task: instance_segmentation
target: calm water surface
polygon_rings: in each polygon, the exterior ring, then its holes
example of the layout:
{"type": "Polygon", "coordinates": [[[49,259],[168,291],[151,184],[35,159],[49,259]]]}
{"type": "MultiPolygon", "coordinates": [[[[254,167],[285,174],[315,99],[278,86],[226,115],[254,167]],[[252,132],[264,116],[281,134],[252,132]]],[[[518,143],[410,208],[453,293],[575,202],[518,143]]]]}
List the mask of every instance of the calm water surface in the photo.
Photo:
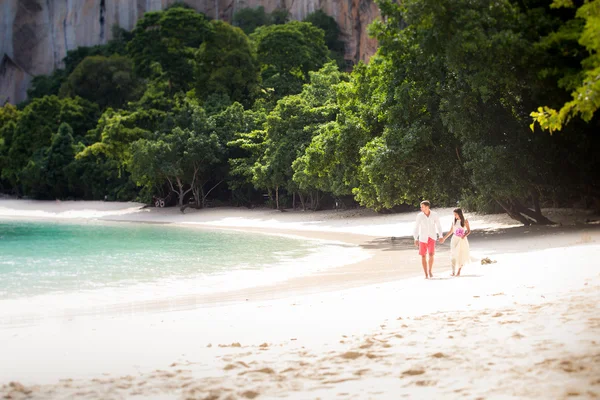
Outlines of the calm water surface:
{"type": "Polygon", "coordinates": [[[61,292],[71,292],[110,287],[123,287],[136,284],[187,278],[207,278],[239,271],[260,270],[276,266],[287,260],[304,257],[317,250],[318,243],[284,237],[256,234],[203,230],[164,225],[88,222],[83,223],[43,222],[0,220],[0,299],[14,298],[61,292]]]}

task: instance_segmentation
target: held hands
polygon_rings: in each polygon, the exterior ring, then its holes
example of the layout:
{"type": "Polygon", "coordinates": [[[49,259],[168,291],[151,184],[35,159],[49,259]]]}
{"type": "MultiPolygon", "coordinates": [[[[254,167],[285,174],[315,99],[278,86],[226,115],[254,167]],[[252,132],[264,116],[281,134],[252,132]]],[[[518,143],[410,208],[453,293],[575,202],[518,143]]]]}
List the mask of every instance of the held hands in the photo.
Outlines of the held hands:
{"type": "Polygon", "coordinates": [[[415,240],[414,243],[416,247],[419,247],[419,241],[417,240],[415,240]]]}
{"type": "Polygon", "coordinates": [[[441,237],[440,239],[439,237],[439,243],[442,244],[445,242],[445,238],[441,237]]]}

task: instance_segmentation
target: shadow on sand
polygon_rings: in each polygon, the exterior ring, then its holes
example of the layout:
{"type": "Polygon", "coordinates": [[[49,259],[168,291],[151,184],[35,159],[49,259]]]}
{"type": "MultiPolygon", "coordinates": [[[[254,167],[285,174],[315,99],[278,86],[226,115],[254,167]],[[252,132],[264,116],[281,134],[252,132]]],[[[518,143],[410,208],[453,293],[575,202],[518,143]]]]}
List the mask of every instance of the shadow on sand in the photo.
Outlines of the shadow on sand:
{"type": "MultiPolygon", "coordinates": [[[[515,227],[481,231],[474,227],[474,232],[468,237],[471,247],[494,253],[503,253],[522,252],[530,244],[529,250],[542,250],[550,248],[563,247],[581,244],[600,243],[600,225],[594,224],[582,224],[571,226],[543,226],[515,227]]],[[[359,246],[365,249],[375,249],[383,251],[398,251],[417,250],[412,237],[408,236],[401,237],[381,237],[366,241],[359,246]]],[[[450,251],[450,237],[444,244],[436,243],[436,252],[444,253],[450,251]]]]}

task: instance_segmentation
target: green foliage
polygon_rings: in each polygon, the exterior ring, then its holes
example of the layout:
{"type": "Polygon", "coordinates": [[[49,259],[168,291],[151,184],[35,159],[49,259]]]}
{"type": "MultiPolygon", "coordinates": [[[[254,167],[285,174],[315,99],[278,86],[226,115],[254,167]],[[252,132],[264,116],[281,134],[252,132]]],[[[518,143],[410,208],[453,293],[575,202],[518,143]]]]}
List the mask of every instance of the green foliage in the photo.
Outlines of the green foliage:
{"type": "Polygon", "coordinates": [[[253,176],[253,167],[264,151],[265,133],[262,129],[266,120],[267,114],[264,109],[252,110],[243,110],[239,104],[233,104],[226,112],[231,115],[231,122],[233,136],[227,145],[230,149],[229,165],[230,169],[228,183],[232,189],[239,189],[252,182],[253,176]]]}
{"type": "Polygon", "coordinates": [[[25,192],[36,198],[47,199],[53,198],[62,199],[69,197],[78,179],[73,163],[75,151],[73,136],[73,131],[68,124],[64,123],[59,126],[58,132],[54,134],[50,146],[36,150],[31,158],[21,173],[20,178],[25,192]]]}
{"type": "MultiPolygon", "coordinates": [[[[528,128],[528,107],[549,92],[544,82],[548,58],[535,43],[542,34],[547,34],[558,22],[547,10],[522,8],[507,0],[474,2],[463,0],[412,0],[403,2],[401,6],[385,0],[380,3],[384,20],[374,25],[372,31],[380,42],[380,54],[391,62],[391,68],[383,74],[391,77],[385,103],[384,132],[361,150],[360,185],[353,192],[364,205],[388,207],[402,201],[414,202],[421,196],[437,199],[437,203],[452,203],[466,196],[477,200],[470,203],[480,205],[497,203],[518,219],[525,221],[521,211],[539,222],[545,220],[539,215],[522,207],[521,201],[532,201],[537,209],[539,194],[567,180],[571,172],[559,166],[561,157],[570,152],[582,154],[580,148],[562,138],[560,143],[539,135],[532,135],[528,128]]],[[[589,170],[589,166],[579,162],[577,167],[589,170]]]]}
{"type": "Polygon", "coordinates": [[[302,160],[295,162],[304,155],[305,150],[318,130],[320,126],[334,120],[337,112],[337,105],[335,99],[335,92],[330,89],[341,81],[341,75],[333,63],[329,63],[320,71],[310,73],[311,82],[305,86],[300,94],[288,96],[278,101],[277,106],[268,114],[264,128],[264,132],[256,135],[264,140],[261,149],[261,153],[252,167],[252,181],[256,188],[273,189],[284,188],[289,191],[315,189],[318,185],[303,173],[304,167],[302,160]],[[298,171],[295,175],[294,170],[298,171]]]}
{"type": "Polygon", "coordinates": [[[212,121],[207,117],[205,112],[193,101],[186,99],[170,116],[164,128],[151,135],[146,139],[141,139],[133,143],[131,147],[132,158],[129,167],[133,179],[138,185],[152,188],[157,187],[167,181],[172,191],[176,192],[181,206],[187,193],[192,190],[198,202],[206,182],[210,180],[210,174],[215,164],[219,162],[223,154],[224,148],[223,143],[214,131],[212,121]]]}
{"type": "Polygon", "coordinates": [[[59,128],[58,132],[53,138],[52,143],[46,154],[45,168],[47,172],[46,182],[51,189],[51,194],[56,198],[63,198],[67,197],[75,179],[74,170],[71,164],[74,160],[75,149],[74,148],[73,131],[68,124],[63,123],[59,128]]]}
{"type": "Polygon", "coordinates": [[[8,164],[8,152],[12,143],[14,133],[17,127],[18,120],[21,113],[16,107],[10,104],[0,107],[0,187],[4,186],[1,180],[7,178],[3,172],[8,164]]]}
{"type": "Polygon", "coordinates": [[[129,102],[139,97],[141,87],[140,83],[133,74],[133,63],[129,58],[116,55],[110,57],[96,56],[89,56],[80,62],[62,85],[60,91],[60,96],[78,96],[96,103],[103,109],[108,107],[121,108],[129,102]]]}
{"type": "Polygon", "coordinates": [[[290,19],[290,14],[288,10],[284,8],[277,8],[271,13],[270,20],[273,25],[280,25],[288,23],[290,19]]]}
{"type": "Polygon", "coordinates": [[[328,51],[324,41],[324,31],[309,23],[293,21],[284,25],[273,25],[259,28],[251,36],[252,40],[256,43],[258,60],[262,66],[262,77],[264,86],[274,88],[274,98],[278,99],[290,94],[299,93],[302,84],[308,82],[310,71],[319,70],[328,60],[328,51]]]}
{"type": "Polygon", "coordinates": [[[75,198],[120,200],[147,199],[158,193],[176,192],[181,206],[192,197],[201,206],[214,188],[247,205],[256,189],[268,192],[272,202],[289,205],[292,191],[316,204],[321,193],[353,197],[363,205],[379,210],[417,202],[426,196],[437,206],[460,204],[475,210],[496,211],[502,208],[521,221],[545,221],[539,212],[526,209],[523,204],[571,205],[574,200],[600,198],[599,180],[596,89],[598,0],[583,1],[578,9],[554,7],[573,2],[532,0],[403,0],[380,0],[382,18],[369,29],[381,46],[368,64],[358,64],[351,74],[342,73],[331,59],[341,61],[344,52],[336,22],[320,10],[309,15],[304,22],[286,22],[289,16],[284,9],[268,14],[261,8],[241,10],[233,17],[239,29],[220,21],[211,21],[180,3],[161,11],[146,13],[133,32],[116,31],[110,44],[68,52],[64,68],[49,77],[35,77],[30,103],[0,108],[0,186],[37,198],[75,198]],[[548,106],[539,111],[554,135],[532,134],[530,112],[542,103],[548,106]],[[42,95],[57,92],[60,86],[63,98],[42,95]]]}
{"type": "Polygon", "coordinates": [[[265,12],[264,6],[260,6],[255,8],[245,8],[241,9],[234,13],[232,22],[234,26],[238,27],[244,31],[248,35],[254,32],[257,28],[261,26],[270,25],[271,23],[270,15],[265,12]]]}
{"type": "MultiPolygon", "coordinates": [[[[546,40],[567,38],[571,40],[578,35],[578,43],[587,50],[587,57],[581,61],[581,70],[577,79],[573,82],[572,73],[561,79],[558,85],[572,90],[572,100],[565,103],[559,110],[546,106],[540,107],[529,115],[534,119],[530,127],[533,131],[536,122],[545,130],[552,132],[561,130],[573,117],[579,116],[588,123],[600,106],[600,40],[598,36],[600,29],[600,0],[585,0],[584,4],[579,7],[576,14],[576,20],[565,26],[555,34],[549,36],[546,40]],[[582,29],[581,21],[585,21],[582,29]]],[[[556,0],[552,3],[552,7],[574,7],[572,1],[566,0],[556,0]]]]}
{"type": "Polygon", "coordinates": [[[254,51],[248,38],[241,29],[232,26],[222,21],[211,21],[214,34],[201,45],[197,59],[197,90],[196,94],[205,99],[217,95],[226,96],[229,102],[239,102],[249,107],[258,93],[259,75],[259,68],[254,51]]]}
{"type": "Polygon", "coordinates": [[[131,157],[130,144],[150,134],[152,128],[159,125],[159,121],[166,114],[153,110],[123,111],[115,111],[109,108],[100,116],[97,126],[89,132],[89,137],[92,143],[77,154],[77,158],[82,158],[92,156],[102,156],[108,159],[117,161],[121,169],[127,166],[131,157]]]}
{"type": "Polygon", "coordinates": [[[82,137],[92,126],[97,117],[97,106],[80,98],[72,98],[60,99],[55,96],[47,96],[42,98],[35,99],[24,108],[16,121],[11,124],[3,133],[5,141],[6,153],[2,174],[3,178],[9,180],[15,188],[21,183],[21,171],[28,165],[31,158],[35,155],[40,161],[44,156],[43,151],[52,144],[52,136],[58,129],[61,124],[65,123],[72,127],[75,136],[82,137]]]}
{"type": "Polygon", "coordinates": [[[306,16],[303,22],[308,22],[321,29],[324,31],[324,40],[326,45],[330,51],[330,58],[336,61],[340,68],[344,67],[345,63],[344,57],[345,55],[345,44],[340,38],[341,33],[338,25],[334,18],[328,15],[321,10],[318,10],[306,16]]]}
{"type": "Polygon", "coordinates": [[[64,69],[57,69],[50,75],[40,75],[33,78],[30,88],[27,90],[29,102],[34,98],[58,94],[61,87],[70,75],[76,68],[86,57],[95,56],[100,56],[109,57],[115,54],[127,55],[126,45],[131,40],[132,34],[116,25],[112,26],[112,38],[106,45],[98,45],[90,47],[79,47],[75,49],[67,51],[67,54],[63,61],[65,65],[64,69]]]}
{"type": "Polygon", "coordinates": [[[62,84],[63,84],[67,77],[64,69],[57,69],[50,75],[40,75],[33,77],[30,87],[27,91],[28,101],[30,101],[35,98],[39,98],[52,95],[57,95],[62,84]]]}
{"type": "Polygon", "coordinates": [[[134,62],[136,73],[143,77],[153,77],[153,64],[158,62],[169,83],[169,87],[172,93],[182,90],[187,90],[192,86],[195,63],[195,52],[200,46],[212,33],[212,27],[204,15],[193,10],[180,7],[173,7],[164,11],[148,12],[137,23],[133,33],[133,38],[128,44],[127,49],[134,62]]]}

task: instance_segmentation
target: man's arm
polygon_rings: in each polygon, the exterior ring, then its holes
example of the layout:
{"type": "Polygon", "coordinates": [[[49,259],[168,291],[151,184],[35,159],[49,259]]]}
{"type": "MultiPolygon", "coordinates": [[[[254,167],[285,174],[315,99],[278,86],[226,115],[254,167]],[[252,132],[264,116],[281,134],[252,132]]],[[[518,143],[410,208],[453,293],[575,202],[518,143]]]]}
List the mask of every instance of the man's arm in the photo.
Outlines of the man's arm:
{"type": "Polygon", "coordinates": [[[418,239],[420,223],[421,218],[421,214],[418,214],[416,220],[413,232],[413,236],[415,241],[419,240],[418,239]]]}
{"type": "Polygon", "coordinates": [[[439,215],[436,214],[435,222],[436,228],[439,233],[439,238],[442,239],[443,239],[444,235],[443,236],[443,231],[439,215]]]}

